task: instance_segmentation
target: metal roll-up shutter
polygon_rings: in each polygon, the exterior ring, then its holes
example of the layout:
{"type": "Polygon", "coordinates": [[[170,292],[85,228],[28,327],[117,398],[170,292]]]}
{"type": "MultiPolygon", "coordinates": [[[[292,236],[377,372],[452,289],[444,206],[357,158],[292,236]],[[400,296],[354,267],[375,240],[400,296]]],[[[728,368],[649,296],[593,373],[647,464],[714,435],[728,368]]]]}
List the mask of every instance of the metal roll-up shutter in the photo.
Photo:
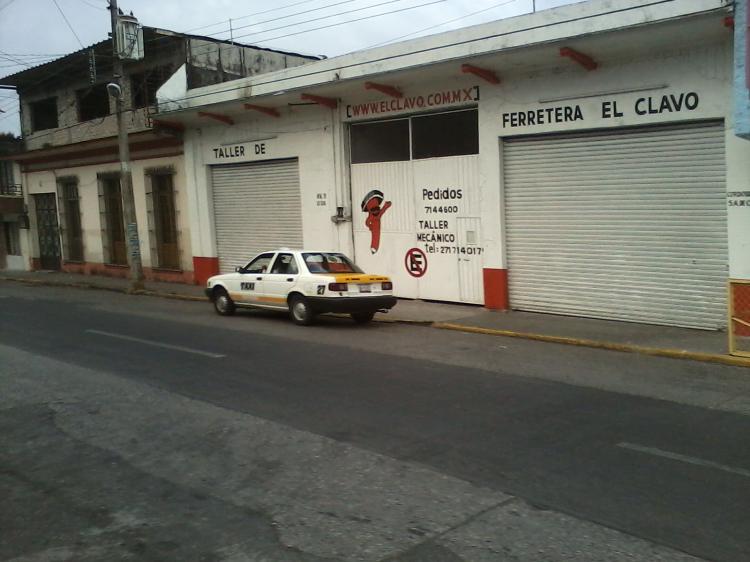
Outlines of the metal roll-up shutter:
{"type": "Polygon", "coordinates": [[[221,272],[230,272],[238,265],[244,265],[254,254],[282,247],[299,248],[303,246],[301,200],[297,159],[269,161],[215,166],[211,168],[217,249],[221,272]]]}
{"type": "Polygon", "coordinates": [[[509,286],[512,309],[680,326],[714,329],[726,326],[727,233],[724,134],[722,122],[510,139],[503,142],[509,286]]]}

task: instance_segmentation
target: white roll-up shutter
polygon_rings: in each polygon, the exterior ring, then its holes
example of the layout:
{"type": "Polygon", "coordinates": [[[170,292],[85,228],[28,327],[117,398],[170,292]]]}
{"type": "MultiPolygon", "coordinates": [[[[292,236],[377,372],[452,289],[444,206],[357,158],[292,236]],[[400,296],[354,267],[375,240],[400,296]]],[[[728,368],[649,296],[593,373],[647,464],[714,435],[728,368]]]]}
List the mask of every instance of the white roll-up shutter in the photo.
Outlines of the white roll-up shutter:
{"type": "Polygon", "coordinates": [[[221,272],[232,272],[235,266],[244,264],[257,253],[282,247],[301,248],[303,244],[301,203],[298,164],[297,159],[269,161],[213,166],[211,170],[217,249],[221,272]]]}
{"type": "Polygon", "coordinates": [[[503,142],[507,242],[511,307],[516,309],[639,322],[714,329],[726,326],[727,232],[724,141],[723,123],[708,123],[510,139],[503,142]]]}

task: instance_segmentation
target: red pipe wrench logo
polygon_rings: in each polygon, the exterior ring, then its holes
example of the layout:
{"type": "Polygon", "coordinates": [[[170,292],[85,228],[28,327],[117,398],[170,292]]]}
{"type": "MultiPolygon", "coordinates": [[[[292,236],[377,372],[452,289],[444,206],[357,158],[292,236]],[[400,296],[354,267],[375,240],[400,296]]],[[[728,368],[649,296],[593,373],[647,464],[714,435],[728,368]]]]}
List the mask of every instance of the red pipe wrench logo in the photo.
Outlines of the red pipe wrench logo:
{"type": "Polygon", "coordinates": [[[384,195],[382,191],[376,189],[369,192],[364,198],[361,205],[362,212],[368,213],[365,224],[371,233],[371,243],[370,245],[371,253],[374,254],[378,251],[380,243],[381,219],[383,215],[391,205],[390,200],[383,203],[384,195]]]}

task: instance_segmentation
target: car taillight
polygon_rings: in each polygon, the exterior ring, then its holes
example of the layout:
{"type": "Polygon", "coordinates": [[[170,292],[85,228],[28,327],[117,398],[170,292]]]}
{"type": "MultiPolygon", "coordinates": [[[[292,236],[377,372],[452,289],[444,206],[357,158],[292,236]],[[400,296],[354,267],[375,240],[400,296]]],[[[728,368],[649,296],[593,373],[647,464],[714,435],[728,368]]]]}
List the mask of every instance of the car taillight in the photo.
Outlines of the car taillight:
{"type": "Polygon", "coordinates": [[[347,292],[348,290],[348,284],[346,283],[330,283],[328,286],[329,291],[334,292],[347,292]]]}
{"type": "Polygon", "coordinates": [[[386,282],[382,282],[382,290],[387,291],[389,291],[393,289],[393,285],[392,282],[388,281],[386,282]]]}

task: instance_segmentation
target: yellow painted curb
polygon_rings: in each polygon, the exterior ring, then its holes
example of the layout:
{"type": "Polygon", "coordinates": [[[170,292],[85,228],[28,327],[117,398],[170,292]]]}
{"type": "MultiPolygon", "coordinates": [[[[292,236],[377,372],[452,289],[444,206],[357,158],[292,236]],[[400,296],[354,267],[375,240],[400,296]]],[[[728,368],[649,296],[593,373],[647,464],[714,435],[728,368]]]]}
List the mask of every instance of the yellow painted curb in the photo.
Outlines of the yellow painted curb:
{"type": "Polygon", "coordinates": [[[437,322],[432,324],[434,328],[495,336],[512,337],[554,343],[642,354],[647,355],[715,363],[744,367],[750,367],[750,359],[737,357],[729,355],[706,353],[675,349],[650,347],[630,344],[626,344],[563,336],[558,336],[524,332],[476,327],[459,324],[437,322]]]}
{"type": "Polygon", "coordinates": [[[434,322],[430,321],[417,320],[380,317],[376,316],[373,320],[375,322],[390,324],[403,324],[423,326],[432,326],[434,322]]]}

